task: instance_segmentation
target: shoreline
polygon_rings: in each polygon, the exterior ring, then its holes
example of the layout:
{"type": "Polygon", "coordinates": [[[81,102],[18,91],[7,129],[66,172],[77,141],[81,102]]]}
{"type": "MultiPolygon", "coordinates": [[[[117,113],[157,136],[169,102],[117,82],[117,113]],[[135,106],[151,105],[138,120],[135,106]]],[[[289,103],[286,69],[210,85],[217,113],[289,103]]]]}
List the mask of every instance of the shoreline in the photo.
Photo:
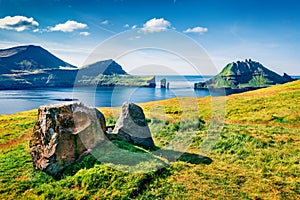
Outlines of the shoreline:
{"type": "MultiPolygon", "coordinates": [[[[21,90],[19,94],[18,91],[16,91],[2,98],[3,109],[1,109],[2,113],[0,115],[9,115],[33,110],[38,109],[39,106],[49,104],[54,104],[62,102],[66,102],[63,100],[66,99],[69,103],[71,99],[80,99],[75,96],[65,95],[69,93],[63,90],[59,91],[47,91],[41,94],[37,91],[32,97],[32,94],[27,95],[28,91],[29,93],[32,91],[28,90],[24,95],[21,90]],[[61,99],[58,101],[52,101],[55,99],[61,99]],[[53,93],[54,92],[54,97],[53,98],[53,93]],[[21,108],[25,105],[23,109],[21,108]],[[11,110],[9,109],[11,105],[11,110]],[[58,95],[61,94],[62,96],[58,95]],[[34,96],[39,95],[41,96],[34,96]]],[[[138,104],[157,103],[163,101],[169,101],[173,99],[180,98],[193,98],[202,99],[208,96],[215,96],[212,94],[207,95],[199,96],[173,96],[165,96],[158,96],[156,100],[154,97],[150,100],[145,97],[138,99],[134,99],[132,98],[128,100],[127,98],[122,101],[122,98],[120,98],[120,105],[115,105],[111,106],[111,99],[110,101],[110,105],[104,103],[98,102],[94,104],[88,103],[83,99],[79,100],[86,105],[92,105],[97,108],[106,108],[119,107],[125,101],[130,101],[134,102],[138,104]]],[[[155,90],[151,92],[159,92],[159,95],[163,94],[163,93],[168,91],[168,89],[162,89],[156,88],[159,90],[155,90]]],[[[248,90],[240,93],[234,92],[223,96],[228,96],[236,94],[241,94],[249,92],[255,90],[248,90]]],[[[141,94],[153,95],[146,90],[146,93],[141,94]]],[[[262,89],[264,91],[268,90],[269,87],[262,89]]],[[[119,97],[125,97],[126,93],[119,97]]],[[[132,92],[132,88],[127,91],[132,92]]],[[[114,97],[115,96],[108,96],[108,98],[114,97]]],[[[99,99],[99,95],[95,98],[99,99]]],[[[105,99],[102,99],[102,102],[105,101],[105,99]]],[[[71,93],[73,94],[72,91],[68,91],[71,93]]],[[[173,92],[170,89],[169,92],[173,92]]],[[[107,91],[111,94],[111,91],[107,91]]],[[[130,92],[126,94],[131,94],[130,92]]]]}

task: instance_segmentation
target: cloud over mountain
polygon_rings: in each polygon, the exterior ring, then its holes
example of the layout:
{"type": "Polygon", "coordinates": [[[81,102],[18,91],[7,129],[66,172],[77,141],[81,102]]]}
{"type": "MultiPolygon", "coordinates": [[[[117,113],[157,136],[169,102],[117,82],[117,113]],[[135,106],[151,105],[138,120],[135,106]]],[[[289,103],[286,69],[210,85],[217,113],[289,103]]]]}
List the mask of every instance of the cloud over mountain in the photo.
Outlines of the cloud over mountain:
{"type": "Polygon", "coordinates": [[[160,19],[154,18],[150,20],[148,20],[144,25],[143,23],[143,28],[141,28],[142,31],[146,33],[151,33],[165,31],[169,28],[171,27],[171,23],[163,18],[158,18],[160,19]]]}
{"type": "Polygon", "coordinates": [[[30,18],[23,16],[7,16],[3,18],[0,18],[0,29],[14,30],[20,32],[29,29],[34,29],[38,27],[39,25],[40,24],[31,17],[30,18]]]}
{"type": "Polygon", "coordinates": [[[73,32],[74,30],[83,29],[87,28],[88,27],[87,24],[81,23],[76,21],[70,20],[66,21],[66,22],[62,24],[58,24],[53,27],[50,27],[49,31],[56,31],[69,32],[73,32]]]}
{"type": "Polygon", "coordinates": [[[184,31],[184,33],[195,33],[202,34],[208,32],[208,28],[204,27],[196,26],[198,27],[189,28],[184,31]]]}

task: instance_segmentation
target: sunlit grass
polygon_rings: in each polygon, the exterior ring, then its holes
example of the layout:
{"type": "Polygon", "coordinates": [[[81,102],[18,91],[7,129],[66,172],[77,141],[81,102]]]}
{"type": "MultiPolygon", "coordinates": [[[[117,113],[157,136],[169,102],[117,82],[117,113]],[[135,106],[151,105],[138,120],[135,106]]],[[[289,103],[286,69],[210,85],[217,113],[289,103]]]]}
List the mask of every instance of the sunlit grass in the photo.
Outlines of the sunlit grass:
{"type": "MultiPolygon", "coordinates": [[[[190,143],[183,156],[174,161],[170,157],[175,156],[176,152],[163,151],[159,153],[149,151],[122,141],[114,140],[112,144],[121,151],[107,151],[111,146],[99,148],[97,155],[102,158],[97,160],[90,154],[77,163],[68,168],[61,178],[57,180],[43,172],[34,170],[29,152],[29,139],[36,119],[37,111],[29,111],[12,115],[0,115],[0,199],[128,199],[132,198],[143,199],[300,199],[300,193],[300,103],[300,80],[287,84],[241,94],[232,95],[226,98],[226,118],[224,127],[216,143],[207,156],[213,161],[208,163],[195,155],[201,153],[201,146],[208,131],[212,111],[211,107],[213,103],[222,105],[222,99],[208,97],[196,99],[185,98],[181,99],[172,99],[140,104],[144,110],[156,145],[161,148],[165,148],[170,143],[181,144],[187,139],[190,143]],[[151,169],[151,167],[160,169],[143,173],[141,169],[151,169]],[[196,110],[198,114],[195,118],[195,102],[198,106],[196,110]],[[134,169],[135,173],[128,172],[129,168],[134,169]],[[125,157],[130,153],[131,158],[125,157]],[[184,102],[184,107],[180,106],[184,102]]],[[[98,108],[104,113],[108,124],[113,125],[119,114],[121,108],[98,108]]]]}

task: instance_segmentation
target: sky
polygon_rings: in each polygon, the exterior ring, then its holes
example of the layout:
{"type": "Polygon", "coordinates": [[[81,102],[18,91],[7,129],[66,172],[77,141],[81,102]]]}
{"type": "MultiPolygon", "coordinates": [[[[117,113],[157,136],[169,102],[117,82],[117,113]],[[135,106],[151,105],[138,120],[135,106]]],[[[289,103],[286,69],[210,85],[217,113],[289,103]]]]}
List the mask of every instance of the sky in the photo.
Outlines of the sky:
{"type": "Polygon", "coordinates": [[[176,0],[93,0],[86,1],[66,0],[0,0],[0,49],[21,45],[33,44],[41,46],[65,61],[77,66],[81,66],[100,59],[111,58],[116,60],[127,71],[137,74],[165,73],[194,74],[214,74],[221,70],[228,63],[239,60],[251,59],[260,62],[268,68],[281,74],[285,72],[291,75],[300,75],[299,57],[300,47],[300,2],[293,0],[176,0]],[[97,57],[97,53],[103,55],[97,57]]]}

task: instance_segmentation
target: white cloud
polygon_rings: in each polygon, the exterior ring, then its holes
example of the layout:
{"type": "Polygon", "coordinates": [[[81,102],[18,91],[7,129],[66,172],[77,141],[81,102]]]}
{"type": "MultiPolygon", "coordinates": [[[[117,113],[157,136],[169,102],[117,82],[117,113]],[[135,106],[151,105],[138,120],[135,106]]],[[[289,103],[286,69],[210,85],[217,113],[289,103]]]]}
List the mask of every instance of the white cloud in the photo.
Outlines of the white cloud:
{"type": "Polygon", "coordinates": [[[159,19],[154,18],[146,22],[143,26],[143,28],[141,28],[142,31],[146,33],[151,33],[164,31],[171,27],[171,23],[163,18],[159,18],[159,19]]]}
{"type": "Polygon", "coordinates": [[[3,18],[0,18],[0,29],[14,30],[20,32],[29,29],[34,29],[38,27],[39,25],[39,23],[32,18],[33,17],[28,18],[24,16],[7,16],[3,18]]]}
{"type": "Polygon", "coordinates": [[[129,40],[136,40],[141,38],[141,36],[133,36],[135,37],[130,37],[129,40]]]}
{"type": "Polygon", "coordinates": [[[80,32],[80,35],[85,36],[89,36],[91,34],[88,32],[80,32]]]}
{"type": "Polygon", "coordinates": [[[104,25],[110,24],[109,23],[109,21],[107,20],[105,20],[100,23],[104,25]]]}
{"type": "Polygon", "coordinates": [[[122,27],[127,28],[129,27],[129,24],[126,24],[122,27]]]}
{"type": "Polygon", "coordinates": [[[84,29],[88,27],[87,24],[80,23],[72,20],[70,20],[66,21],[66,22],[62,24],[58,24],[53,27],[50,27],[49,30],[52,31],[56,31],[69,32],[73,32],[75,30],[80,29],[84,29]]]}
{"type": "Polygon", "coordinates": [[[137,28],[137,25],[133,25],[132,28],[133,29],[137,28]]]}
{"type": "Polygon", "coordinates": [[[204,27],[202,27],[196,26],[198,27],[190,28],[187,29],[183,32],[186,33],[195,33],[202,34],[208,32],[208,28],[204,27]]]}

